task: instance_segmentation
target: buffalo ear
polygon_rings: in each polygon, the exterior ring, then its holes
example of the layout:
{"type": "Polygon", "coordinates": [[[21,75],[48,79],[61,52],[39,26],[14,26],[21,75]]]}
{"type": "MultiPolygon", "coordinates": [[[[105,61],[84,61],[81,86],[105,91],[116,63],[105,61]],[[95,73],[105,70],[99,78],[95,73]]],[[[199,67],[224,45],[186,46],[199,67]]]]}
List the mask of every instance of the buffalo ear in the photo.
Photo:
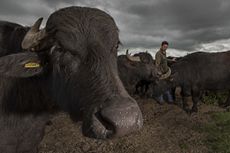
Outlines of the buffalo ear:
{"type": "Polygon", "coordinates": [[[24,53],[11,54],[6,56],[0,57],[0,76],[5,77],[10,77],[25,78],[39,75],[43,73],[44,71],[44,64],[41,59],[41,57],[39,57],[37,53],[29,52],[22,52],[24,53]]]}

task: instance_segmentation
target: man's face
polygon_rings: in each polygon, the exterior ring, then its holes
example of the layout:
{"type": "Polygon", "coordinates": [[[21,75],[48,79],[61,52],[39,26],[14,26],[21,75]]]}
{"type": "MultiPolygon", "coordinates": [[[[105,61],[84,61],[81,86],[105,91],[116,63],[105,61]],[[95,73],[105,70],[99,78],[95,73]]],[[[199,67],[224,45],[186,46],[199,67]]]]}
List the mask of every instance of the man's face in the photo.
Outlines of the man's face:
{"type": "Polygon", "coordinates": [[[168,47],[168,46],[169,45],[165,44],[161,46],[161,49],[164,51],[166,51],[168,47]]]}

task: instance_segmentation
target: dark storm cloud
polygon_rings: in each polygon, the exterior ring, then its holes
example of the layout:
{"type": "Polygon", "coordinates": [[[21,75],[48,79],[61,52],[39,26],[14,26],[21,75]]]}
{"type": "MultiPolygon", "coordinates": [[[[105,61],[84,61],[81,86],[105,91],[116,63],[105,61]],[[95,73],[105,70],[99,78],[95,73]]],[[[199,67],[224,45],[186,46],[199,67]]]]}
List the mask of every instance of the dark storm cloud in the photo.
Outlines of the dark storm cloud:
{"type": "Polygon", "coordinates": [[[15,22],[24,25],[29,25],[33,24],[36,19],[40,17],[48,17],[52,10],[46,5],[40,1],[32,0],[3,0],[1,1],[0,10],[0,20],[6,20],[11,22],[15,22]]]}
{"type": "Polygon", "coordinates": [[[45,3],[49,6],[51,7],[55,7],[59,4],[62,3],[71,4],[75,4],[73,3],[79,1],[77,0],[40,0],[45,3]]]}
{"type": "MultiPolygon", "coordinates": [[[[194,48],[196,44],[209,42],[218,40],[223,39],[230,38],[230,20],[229,16],[230,12],[230,1],[224,0],[202,0],[204,1],[196,0],[191,1],[189,0],[163,0],[161,1],[154,1],[143,3],[135,3],[131,4],[124,9],[125,13],[136,15],[136,20],[130,23],[131,24],[127,23],[127,27],[130,27],[129,32],[130,36],[133,32],[138,35],[157,37],[169,40],[173,46],[178,49],[190,50],[194,48]]],[[[141,46],[143,42],[134,42],[126,42],[130,45],[138,46],[140,44],[141,46]]],[[[157,47],[155,46],[161,42],[152,41],[152,47],[157,47]]]]}
{"type": "Polygon", "coordinates": [[[10,0],[6,1],[2,1],[1,4],[0,13],[3,15],[9,15],[14,14],[12,15],[16,14],[21,15],[25,13],[25,11],[22,6],[16,3],[14,2],[16,1],[10,0]]]}
{"type": "Polygon", "coordinates": [[[20,17],[34,15],[46,15],[50,12],[47,8],[46,6],[42,5],[42,3],[38,1],[33,2],[32,0],[30,3],[30,0],[16,0],[18,1],[12,0],[3,0],[2,2],[1,0],[0,10],[0,14],[3,15],[16,15],[20,17]]]}
{"type": "Polygon", "coordinates": [[[140,0],[86,0],[11,0],[7,0],[5,1],[1,1],[0,10],[0,16],[4,19],[15,19],[15,22],[30,24],[38,17],[43,16],[47,18],[51,12],[63,7],[73,5],[93,7],[96,7],[101,9],[113,16],[120,30],[120,38],[126,48],[154,48],[159,47],[161,40],[169,40],[171,49],[172,48],[183,50],[193,50],[202,44],[230,38],[230,0],[140,0]]]}

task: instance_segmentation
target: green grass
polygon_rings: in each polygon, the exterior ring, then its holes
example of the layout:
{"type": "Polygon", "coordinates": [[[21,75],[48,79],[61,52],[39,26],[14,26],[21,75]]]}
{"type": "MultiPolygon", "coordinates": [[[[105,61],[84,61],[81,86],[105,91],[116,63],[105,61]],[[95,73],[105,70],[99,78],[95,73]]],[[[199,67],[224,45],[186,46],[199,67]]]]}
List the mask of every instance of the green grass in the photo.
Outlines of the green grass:
{"type": "Polygon", "coordinates": [[[180,143],[179,146],[182,150],[187,150],[188,149],[188,145],[184,143],[180,143]]]}
{"type": "Polygon", "coordinates": [[[220,106],[224,104],[227,99],[228,95],[228,91],[217,92],[213,92],[209,91],[210,92],[206,92],[208,93],[202,97],[202,101],[206,104],[220,106]]]}
{"type": "Polygon", "coordinates": [[[202,132],[206,133],[207,135],[207,137],[204,143],[207,145],[210,150],[211,153],[230,153],[230,112],[223,112],[219,113],[216,113],[212,114],[212,119],[214,120],[201,128],[202,132]]]}

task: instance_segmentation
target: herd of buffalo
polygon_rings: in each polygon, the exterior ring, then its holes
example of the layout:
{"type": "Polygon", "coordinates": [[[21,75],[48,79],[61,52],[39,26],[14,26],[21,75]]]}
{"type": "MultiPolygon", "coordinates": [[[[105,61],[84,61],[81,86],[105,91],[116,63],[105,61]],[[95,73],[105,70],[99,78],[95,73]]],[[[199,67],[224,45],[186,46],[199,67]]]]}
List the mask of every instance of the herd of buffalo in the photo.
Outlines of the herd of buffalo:
{"type": "MultiPolygon", "coordinates": [[[[173,89],[179,86],[181,87],[181,95],[183,99],[183,107],[186,111],[197,111],[197,104],[203,91],[210,90],[230,90],[230,51],[215,53],[205,53],[201,52],[193,53],[179,59],[174,63],[170,63],[172,74],[168,79],[160,79],[158,71],[150,54],[146,52],[142,52],[131,56],[127,51],[126,55],[117,56],[117,50],[120,44],[118,32],[119,31],[112,17],[99,9],[73,6],[61,9],[51,14],[48,19],[45,28],[39,29],[43,18],[39,18],[32,27],[25,27],[18,24],[0,20],[0,133],[0,153],[37,153],[37,147],[44,135],[44,130],[51,114],[59,110],[67,112],[73,121],[82,121],[82,131],[85,136],[101,139],[120,137],[141,129],[143,122],[142,114],[136,101],[130,95],[138,93],[140,88],[147,92],[148,88],[154,96],[169,89],[173,89]],[[189,96],[192,96],[193,106],[191,110],[188,109],[187,101],[189,96]]],[[[230,97],[226,102],[230,105],[230,97]]]]}

